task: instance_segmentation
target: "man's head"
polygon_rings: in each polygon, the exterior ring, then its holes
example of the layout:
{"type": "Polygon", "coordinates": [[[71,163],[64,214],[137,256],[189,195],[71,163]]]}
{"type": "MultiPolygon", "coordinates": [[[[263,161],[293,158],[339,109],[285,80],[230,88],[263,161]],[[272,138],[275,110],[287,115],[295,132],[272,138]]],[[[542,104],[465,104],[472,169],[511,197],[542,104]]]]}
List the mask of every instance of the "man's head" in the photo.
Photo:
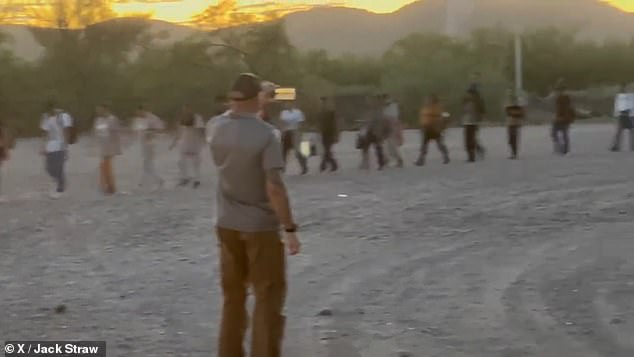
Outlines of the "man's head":
{"type": "Polygon", "coordinates": [[[46,112],[52,115],[52,114],[56,114],[57,110],[57,104],[53,101],[49,101],[47,104],[46,108],[46,112]]]}
{"type": "Polygon", "coordinates": [[[104,116],[109,114],[110,112],[109,106],[107,104],[103,103],[97,105],[95,110],[98,116],[104,116]]]}
{"type": "Polygon", "coordinates": [[[477,88],[473,87],[472,87],[468,89],[467,94],[467,98],[472,99],[476,99],[479,93],[478,92],[477,88]]]}
{"type": "Polygon", "coordinates": [[[136,109],[136,116],[140,117],[144,117],[147,113],[147,110],[144,105],[139,105],[136,109]]]}
{"type": "Polygon", "coordinates": [[[260,78],[254,74],[250,73],[242,73],[235,81],[229,93],[228,97],[231,103],[231,107],[233,111],[241,113],[257,113],[260,108],[260,103],[262,88],[262,82],[260,78]]]}
{"type": "Polygon", "coordinates": [[[563,93],[567,90],[566,85],[564,78],[559,78],[555,84],[554,87],[555,92],[558,93],[563,93]]]}

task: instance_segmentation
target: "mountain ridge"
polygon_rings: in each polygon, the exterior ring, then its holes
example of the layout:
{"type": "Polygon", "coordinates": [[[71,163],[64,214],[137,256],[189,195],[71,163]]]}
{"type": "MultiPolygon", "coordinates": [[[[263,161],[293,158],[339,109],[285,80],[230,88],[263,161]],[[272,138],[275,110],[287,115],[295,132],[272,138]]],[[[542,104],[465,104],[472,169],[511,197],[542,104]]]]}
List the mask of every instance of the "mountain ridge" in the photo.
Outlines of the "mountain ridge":
{"type": "MultiPolygon", "coordinates": [[[[446,29],[447,0],[421,0],[405,6],[393,13],[379,14],[360,9],[341,7],[316,7],[309,10],[292,13],[284,17],[287,32],[292,43],[302,51],[323,49],[334,55],[349,53],[357,55],[379,56],[395,42],[411,33],[420,32],[435,32],[444,33],[446,29]]],[[[634,14],[622,11],[612,5],[598,0],[476,0],[474,10],[470,18],[461,22],[462,31],[458,34],[463,37],[477,28],[501,25],[510,28],[527,29],[546,26],[555,26],[578,29],[581,36],[594,39],[617,38],[629,38],[634,32],[634,14]]],[[[15,39],[9,46],[18,57],[33,60],[38,58],[42,49],[30,33],[28,27],[17,25],[1,25],[0,30],[8,33],[15,39]]],[[[149,22],[150,32],[167,33],[167,37],[159,42],[169,44],[206,31],[158,20],[144,20],[149,22]]]]}

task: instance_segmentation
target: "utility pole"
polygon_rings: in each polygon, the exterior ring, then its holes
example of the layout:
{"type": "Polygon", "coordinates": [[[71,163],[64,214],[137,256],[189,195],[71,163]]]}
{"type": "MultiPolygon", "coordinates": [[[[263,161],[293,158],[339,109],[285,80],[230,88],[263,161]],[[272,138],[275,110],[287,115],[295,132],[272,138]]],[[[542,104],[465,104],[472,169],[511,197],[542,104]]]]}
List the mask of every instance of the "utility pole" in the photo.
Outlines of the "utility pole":
{"type": "Polygon", "coordinates": [[[524,95],[523,74],[523,56],[522,39],[520,33],[516,32],[514,37],[515,69],[515,91],[517,96],[519,100],[522,105],[526,105],[526,99],[524,95]]]}

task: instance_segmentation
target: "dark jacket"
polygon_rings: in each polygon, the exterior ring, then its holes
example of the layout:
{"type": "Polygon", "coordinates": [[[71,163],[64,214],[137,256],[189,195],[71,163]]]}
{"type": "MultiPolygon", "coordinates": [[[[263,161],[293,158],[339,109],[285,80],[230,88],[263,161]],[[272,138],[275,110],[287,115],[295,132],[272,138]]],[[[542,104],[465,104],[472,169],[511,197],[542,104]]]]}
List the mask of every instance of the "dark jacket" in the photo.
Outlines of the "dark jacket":
{"type": "Polygon", "coordinates": [[[373,136],[377,141],[382,141],[389,137],[391,133],[391,126],[390,124],[383,114],[382,108],[378,108],[376,109],[372,109],[369,113],[369,117],[367,123],[367,132],[373,136]]]}
{"type": "Polygon", "coordinates": [[[559,123],[572,123],[575,119],[575,110],[572,104],[571,98],[566,94],[559,94],[556,98],[556,116],[555,121],[559,123]]]}
{"type": "Polygon", "coordinates": [[[318,115],[318,121],[319,129],[323,139],[327,141],[334,141],[338,135],[338,131],[336,117],[334,110],[329,109],[325,109],[320,111],[318,115]]]}

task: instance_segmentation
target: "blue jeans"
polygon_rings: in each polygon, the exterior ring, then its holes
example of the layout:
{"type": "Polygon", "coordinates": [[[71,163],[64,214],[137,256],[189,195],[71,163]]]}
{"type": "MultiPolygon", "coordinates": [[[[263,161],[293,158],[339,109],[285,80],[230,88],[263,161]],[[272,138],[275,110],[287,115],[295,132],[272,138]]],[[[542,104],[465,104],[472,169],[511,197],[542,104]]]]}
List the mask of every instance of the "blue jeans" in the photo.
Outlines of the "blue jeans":
{"type": "Polygon", "coordinates": [[[56,191],[60,193],[64,192],[66,187],[65,169],[66,155],[66,151],[57,151],[53,152],[46,153],[46,170],[49,175],[55,180],[57,186],[56,191]]]}
{"type": "Polygon", "coordinates": [[[552,127],[551,134],[553,140],[555,153],[563,155],[568,154],[570,150],[570,145],[569,132],[570,124],[562,122],[555,122],[552,127]]]}

